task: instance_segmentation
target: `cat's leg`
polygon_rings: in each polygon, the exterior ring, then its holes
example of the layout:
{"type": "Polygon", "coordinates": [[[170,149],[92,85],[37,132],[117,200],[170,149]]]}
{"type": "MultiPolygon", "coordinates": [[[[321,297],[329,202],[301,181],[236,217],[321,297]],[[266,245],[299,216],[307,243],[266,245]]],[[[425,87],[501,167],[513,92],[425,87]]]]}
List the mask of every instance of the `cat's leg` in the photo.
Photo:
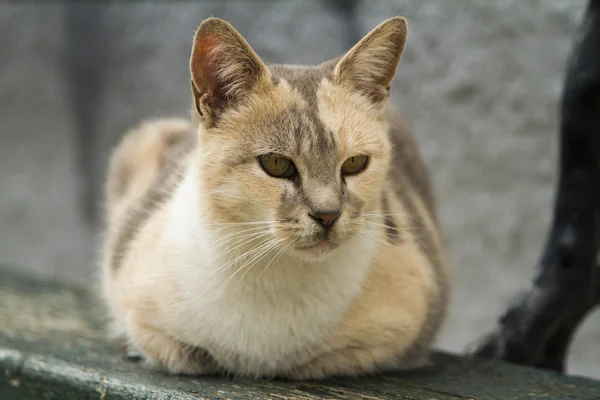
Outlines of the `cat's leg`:
{"type": "Polygon", "coordinates": [[[218,373],[218,368],[213,358],[209,355],[207,351],[201,348],[188,345],[177,340],[164,333],[163,331],[152,326],[131,315],[127,322],[127,328],[129,339],[129,343],[128,350],[151,366],[156,368],[163,369],[172,374],[199,375],[206,375],[218,373]]]}

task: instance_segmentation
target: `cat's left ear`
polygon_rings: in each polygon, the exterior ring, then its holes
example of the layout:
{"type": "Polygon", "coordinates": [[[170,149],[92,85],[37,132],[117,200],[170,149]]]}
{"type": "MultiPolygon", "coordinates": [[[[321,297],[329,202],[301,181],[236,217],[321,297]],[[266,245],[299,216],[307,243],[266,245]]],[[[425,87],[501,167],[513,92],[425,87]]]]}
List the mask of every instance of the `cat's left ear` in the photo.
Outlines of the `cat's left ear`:
{"type": "Polygon", "coordinates": [[[335,67],[334,76],[338,82],[351,85],[354,89],[366,95],[376,103],[387,97],[392,80],[396,72],[401,55],[404,48],[408,32],[406,19],[401,17],[393,17],[383,22],[376,27],[342,57],[335,67]]]}
{"type": "Polygon", "coordinates": [[[224,111],[239,104],[253,91],[270,84],[270,74],[266,66],[242,36],[226,21],[216,18],[210,18],[202,22],[195,35],[190,64],[192,90],[197,111],[208,126],[214,125],[224,111]]]}

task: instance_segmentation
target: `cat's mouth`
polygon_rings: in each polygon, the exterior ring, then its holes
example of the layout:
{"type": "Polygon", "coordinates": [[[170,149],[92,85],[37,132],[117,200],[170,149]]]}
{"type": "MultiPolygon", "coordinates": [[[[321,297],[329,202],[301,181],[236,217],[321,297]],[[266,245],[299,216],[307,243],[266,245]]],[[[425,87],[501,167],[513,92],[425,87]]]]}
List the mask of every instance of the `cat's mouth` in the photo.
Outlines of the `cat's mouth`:
{"type": "Polygon", "coordinates": [[[322,260],[327,257],[336,252],[348,238],[348,234],[339,234],[341,232],[320,230],[316,232],[310,232],[307,234],[303,232],[298,235],[290,235],[287,239],[291,241],[290,252],[300,258],[309,261],[315,261],[322,260]]]}

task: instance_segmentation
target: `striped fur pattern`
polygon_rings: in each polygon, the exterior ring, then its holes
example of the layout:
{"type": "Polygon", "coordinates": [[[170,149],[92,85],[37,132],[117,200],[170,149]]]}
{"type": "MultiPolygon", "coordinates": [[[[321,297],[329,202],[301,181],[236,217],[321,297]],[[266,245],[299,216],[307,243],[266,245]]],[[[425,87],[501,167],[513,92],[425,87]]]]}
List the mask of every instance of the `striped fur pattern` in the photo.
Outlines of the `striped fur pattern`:
{"type": "Polygon", "coordinates": [[[341,58],[317,66],[265,65],[238,32],[226,22],[212,17],[202,23],[196,34],[190,62],[194,120],[149,120],[126,134],[112,156],[106,189],[106,233],[103,250],[103,292],[117,335],[142,354],[147,363],[175,374],[223,374],[253,378],[315,379],[335,375],[358,375],[382,370],[415,368],[427,363],[428,354],[444,316],[448,297],[447,268],[427,172],[412,138],[401,119],[388,114],[388,93],[408,33],[405,19],[398,17],[384,21],[341,58]],[[265,173],[258,160],[264,153],[284,156],[293,162],[298,173],[292,179],[277,178],[265,173]],[[342,164],[352,156],[369,156],[365,169],[356,175],[342,175],[342,164]],[[324,210],[340,212],[334,224],[327,229],[311,216],[324,210]]]}

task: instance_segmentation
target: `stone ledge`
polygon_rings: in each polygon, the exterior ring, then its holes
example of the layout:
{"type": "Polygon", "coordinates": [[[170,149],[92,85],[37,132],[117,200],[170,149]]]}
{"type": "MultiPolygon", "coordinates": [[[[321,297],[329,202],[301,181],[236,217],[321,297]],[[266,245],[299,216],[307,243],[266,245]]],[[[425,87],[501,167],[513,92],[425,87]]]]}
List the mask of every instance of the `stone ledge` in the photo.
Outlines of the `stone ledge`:
{"type": "Polygon", "coordinates": [[[358,379],[332,379],[324,382],[236,381],[211,377],[173,377],[144,369],[124,359],[116,348],[104,340],[101,330],[101,312],[90,294],[81,288],[19,275],[6,269],[0,269],[0,398],[5,399],[178,399],[248,399],[353,399],[357,398],[378,399],[535,399],[600,399],[600,382],[578,377],[570,377],[494,361],[437,353],[434,358],[435,365],[424,372],[396,373],[358,379]]]}

